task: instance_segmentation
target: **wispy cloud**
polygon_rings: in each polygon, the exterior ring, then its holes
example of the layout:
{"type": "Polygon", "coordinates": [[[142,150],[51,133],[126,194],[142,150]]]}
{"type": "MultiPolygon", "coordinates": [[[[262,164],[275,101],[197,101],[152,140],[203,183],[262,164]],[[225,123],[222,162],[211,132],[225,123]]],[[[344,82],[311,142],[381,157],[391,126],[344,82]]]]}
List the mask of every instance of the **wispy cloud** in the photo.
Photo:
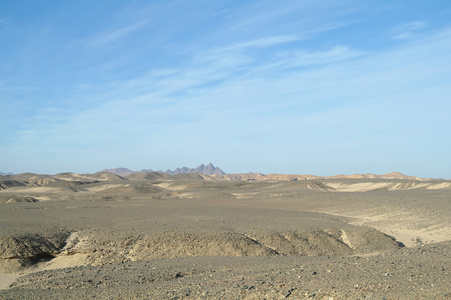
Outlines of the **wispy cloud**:
{"type": "Polygon", "coordinates": [[[418,36],[418,32],[423,29],[427,26],[427,22],[425,21],[413,21],[415,22],[410,22],[399,26],[393,29],[392,32],[393,38],[396,39],[406,40],[415,38],[418,36]]]}
{"type": "Polygon", "coordinates": [[[213,13],[212,13],[210,17],[215,17],[226,14],[232,11],[230,10],[232,9],[224,9],[217,12],[213,13]]]}
{"type": "MultiPolygon", "coordinates": [[[[415,53],[417,47],[426,47],[421,49],[421,53],[437,54],[448,50],[441,45],[434,44],[434,39],[426,46],[420,41],[416,44],[392,52],[375,55],[365,54],[348,46],[337,46],[325,51],[297,51],[278,57],[279,60],[267,65],[264,61],[219,66],[208,61],[193,65],[189,68],[154,70],[142,77],[118,84],[106,95],[92,95],[91,98],[111,98],[109,102],[89,110],[80,111],[66,124],[69,128],[59,125],[54,128],[62,135],[68,131],[79,132],[81,124],[88,124],[87,130],[93,126],[97,134],[106,136],[113,123],[118,137],[143,135],[161,138],[164,134],[175,135],[182,140],[189,131],[184,131],[182,124],[191,130],[190,136],[218,130],[217,126],[227,128],[224,134],[239,135],[242,127],[260,120],[259,132],[273,134],[278,130],[288,130],[302,126],[307,128],[318,126],[330,116],[330,110],[338,109],[345,110],[349,103],[358,102],[363,108],[352,113],[353,118],[362,110],[368,113],[365,103],[384,95],[375,107],[382,112],[386,104],[395,101],[399,107],[403,105],[414,105],[409,97],[416,93],[420,93],[420,88],[415,88],[415,84],[432,76],[439,76],[432,70],[418,72],[424,63],[434,64],[434,55],[427,56],[427,61],[413,54],[408,60],[399,61],[398,57],[406,57],[406,53],[415,53]],[[320,109],[325,115],[321,117],[309,109],[312,104],[327,102],[330,109],[320,109]],[[310,68],[298,70],[284,74],[277,73],[291,66],[321,66],[321,68],[310,68]],[[278,110],[286,111],[278,116],[281,121],[271,125],[272,113],[278,110]],[[229,75],[238,68],[245,68],[244,74],[234,77],[229,75]],[[240,127],[228,125],[231,119],[240,124],[240,127]],[[404,91],[401,97],[396,100],[398,91],[404,91]],[[207,85],[213,80],[220,81],[214,85],[207,85]],[[254,71],[266,68],[264,73],[254,71]],[[340,63],[345,60],[351,60],[344,65],[340,63]],[[206,123],[210,124],[209,128],[204,127],[206,123]],[[340,101],[331,101],[340,97],[340,101]],[[397,60],[398,64],[391,63],[397,60]]],[[[372,117],[372,121],[377,122],[377,118],[372,117]]],[[[82,135],[89,134],[81,130],[82,135]]],[[[47,114],[53,111],[42,111],[47,114]]],[[[345,127],[351,124],[345,123],[345,127]]]]}
{"type": "Polygon", "coordinates": [[[315,52],[311,53],[307,52],[299,52],[295,53],[297,64],[301,65],[322,64],[354,58],[363,55],[364,51],[354,50],[349,47],[350,46],[338,45],[329,50],[321,52],[315,52]]]}
{"type": "Polygon", "coordinates": [[[87,42],[87,45],[91,47],[100,47],[113,42],[130,34],[145,26],[148,22],[146,21],[140,21],[128,26],[108,32],[104,32],[93,37],[87,42]]]}
{"type": "Polygon", "coordinates": [[[281,53],[278,60],[263,67],[268,68],[278,68],[282,69],[316,65],[324,65],[329,63],[341,61],[359,57],[366,54],[364,53],[366,52],[355,49],[353,49],[349,46],[341,45],[336,45],[332,49],[324,51],[314,51],[296,50],[288,52],[281,53]]]}
{"type": "Polygon", "coordinates": [[[275,36],[258,39],[240,43],[233,44],[216,49],[217,52],[221,52],[233,50],[237,50],[249,48],[255,48],[268,47],[300,40],[302,39],[298,37],[293,35],[288,35],[286,36],[275,36]]]}

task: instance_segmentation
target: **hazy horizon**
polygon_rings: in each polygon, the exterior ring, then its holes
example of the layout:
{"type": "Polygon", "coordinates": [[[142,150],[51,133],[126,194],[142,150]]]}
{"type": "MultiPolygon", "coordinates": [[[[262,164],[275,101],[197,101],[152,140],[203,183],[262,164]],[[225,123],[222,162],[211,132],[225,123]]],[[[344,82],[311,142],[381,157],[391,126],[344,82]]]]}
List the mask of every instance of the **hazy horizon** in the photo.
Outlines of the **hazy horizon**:
{"type": "Polygon", "coordinates": [[[148,169],[163,170],[186,166],[191,168],[211,162],[227,173],[259,172],[264,173],[330,175],[363,173],[384,174],[395,171],[418,177],[451,178],[451,3],[447,1],[339,1],[57,1],[25,1],[0,1],[0,118],[0,172],[53,174],[65,172],[91,173],[109,168],[124,167],[133,170],[148,169]]]}

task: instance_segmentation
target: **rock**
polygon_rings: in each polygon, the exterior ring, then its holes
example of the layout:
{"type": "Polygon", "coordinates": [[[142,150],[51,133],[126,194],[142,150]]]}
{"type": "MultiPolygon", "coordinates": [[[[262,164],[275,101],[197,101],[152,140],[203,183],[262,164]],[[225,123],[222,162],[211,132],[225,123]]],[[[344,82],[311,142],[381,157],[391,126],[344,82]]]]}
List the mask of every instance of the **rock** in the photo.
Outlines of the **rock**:
{"type": "Polygon", "coordinates": [[[289,297],[292,293],[293,290],[294,292],[295,288],[292,288],[288,290],[285,294],[285,298],[289,297]]]}

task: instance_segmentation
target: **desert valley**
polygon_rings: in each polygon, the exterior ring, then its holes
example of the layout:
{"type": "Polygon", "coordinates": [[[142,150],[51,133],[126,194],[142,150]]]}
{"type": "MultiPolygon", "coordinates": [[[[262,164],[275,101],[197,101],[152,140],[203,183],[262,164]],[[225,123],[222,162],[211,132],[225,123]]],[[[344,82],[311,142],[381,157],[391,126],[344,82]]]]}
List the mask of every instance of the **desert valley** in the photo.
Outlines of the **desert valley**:
{"type": "Polygon", "coordinates": [[[53,175],[30,174],[0,175],[0,299],[290,299],[451,299],[451,181],[442,179],[424,179],[396,173],[322,177],[312,175],[250,174],[226,174],[211,164],[193,169],[180,169],[168,172],[147,170],[137,172],[124,169],[111,169],[93,174],[64,173],[53,175]]]}

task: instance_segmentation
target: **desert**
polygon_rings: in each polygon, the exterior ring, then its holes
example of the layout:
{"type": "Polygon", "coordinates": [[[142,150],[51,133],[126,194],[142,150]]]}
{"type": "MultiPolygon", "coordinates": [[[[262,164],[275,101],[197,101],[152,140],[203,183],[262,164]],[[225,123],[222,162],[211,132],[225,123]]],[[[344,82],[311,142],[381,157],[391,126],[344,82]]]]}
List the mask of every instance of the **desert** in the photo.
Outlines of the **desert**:
{"type": "Polygon", "coordinates": [[[286,299],[451,299],[450,281],[451,211],[451,180],[406,177],[394,173],[383,176],[336,176],[332,178],[295,175],[218,174],[186,173],[171,175],[158,172],[136,172],[122,176],[105,171],[93,174],[62,173],[54,175],[22,174],[0,176],[0,264],[1,282],[0,299],[286,299]]]}
{"type": "Polygon", "coordinates": [[[451,83],[451,1],[312,1],[306,0],[222,1],[158,0],[102,1],[0,1],[0,299],[312,299],[316,300],[359,299],[451,299],[451,83]]]}

